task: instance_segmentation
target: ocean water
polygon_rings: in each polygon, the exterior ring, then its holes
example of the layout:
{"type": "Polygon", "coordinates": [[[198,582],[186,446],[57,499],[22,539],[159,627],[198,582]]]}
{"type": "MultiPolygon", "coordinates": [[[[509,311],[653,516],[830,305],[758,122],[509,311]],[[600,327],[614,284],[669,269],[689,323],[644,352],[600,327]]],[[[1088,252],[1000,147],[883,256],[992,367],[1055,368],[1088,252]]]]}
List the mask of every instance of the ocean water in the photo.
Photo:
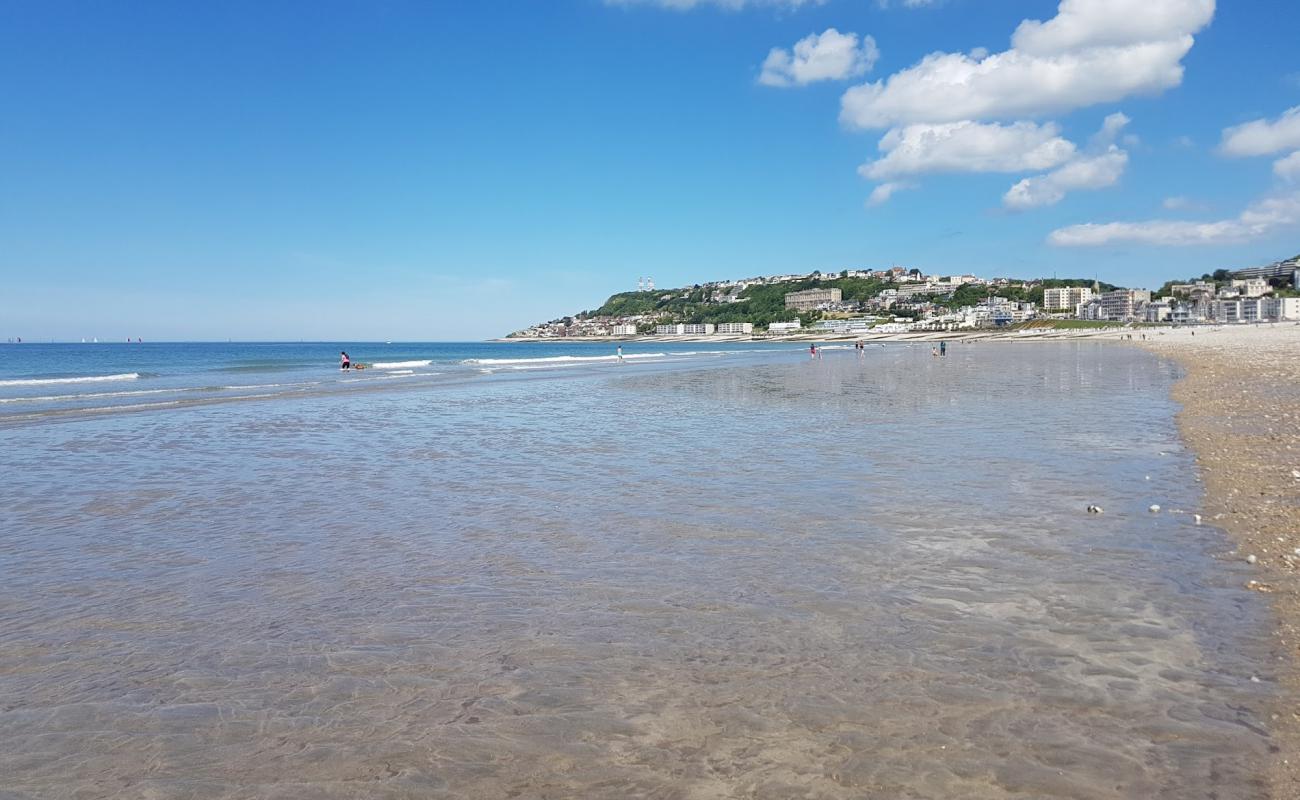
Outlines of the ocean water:
{"type": "Polygon", "coordinates": [[[1168,392],[1177,369],[1138,349],[1097,343],[962,344],[936,359],[925,344],[830,350],[818,361],[796,347],[685,348],[623,363],[571,359],[608,356],[609,346],[533,345],[311,346],[174,346],[185,353],[67,354],[17,371],[38,380],[140,373],[112,388],[173,390],[184,402],[134,409],[135,399],[29,399],[105,393],[92,384],[8,384],[4,452],[7,498],[0,566],[0,797],[373,798],[1258,798],[1272,700],[1267,609],[1217,528],[1192,522],[1199,495],[1192,458],[1177,439],[1168,392]],[[340,348],[372,363],[426,361],[405,379],[338,375],[332,363],[340,348]],[[302,380],[307,390],[202,389],[302,380]]]}
{"type": "MultiPolygon", "coordinates": [[[[522,371],[619,366],[615,343],[501,343],[80,343],[4,345],[0,351],[7,367],[0,381],[0,424],[50,416],[79,416],[130,409],[141,410],[211,403],[382,389],[386,380],[424,387],[522,371]],[[338,369],[341,350],[367,369],[345,371],[338,369]]],[[[799,345],[740,343],[694,344],[655,344],[625,342],[623,363],[666,365],[777,352],[801,352],[799,345]]]]}

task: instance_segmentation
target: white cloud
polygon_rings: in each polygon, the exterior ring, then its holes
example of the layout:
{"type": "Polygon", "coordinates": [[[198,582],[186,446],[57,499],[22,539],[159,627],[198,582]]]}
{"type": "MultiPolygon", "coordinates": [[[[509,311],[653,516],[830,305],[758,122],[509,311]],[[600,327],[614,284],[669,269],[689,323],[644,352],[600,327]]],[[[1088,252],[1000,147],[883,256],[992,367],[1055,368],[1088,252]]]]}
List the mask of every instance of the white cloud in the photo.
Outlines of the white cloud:
{"type": "Polygon", "coordinates": [[[1162,203],[1163,208],[1170,210],[1179,210],[1188,209],[1194,207],[1193,202],[1188,198],[1184,196],[1172,196],[1164,199],[1162,203]]]}
{"type": "Polygon", "coordinates": [[[1113,143],[1130,119],[1122,113],[1115,113],[1106,117],[1100,131],[1092,137],[1091,146],[1093,154],[1079,156],[1048,174],[1023,179],[1011,187],[1002,199],[1005,207],[1017,210],[1025,210],[1059,203],[1070,190],[1098,189],[1116,185],[1128,164],[1128,154],[1113,143]]]}
{"type": "Polygon", "coordinates": [[[1102,46],[1118,47],[1173,38],[1198,31],[1210,22],[1215,10],[1215,0],[1161,0],[1138,2],[1131,0],[1061,0],[1056,17],[1046,22],[1025,19],[1012,36],[1013,48],[1031,54],[1048,56],[1065,51],[1102,46]]]}
{"type": "Polygon", "coordinates": [[[875,41],[870,35],[862,37],[860,46],[856,33],[841,33],[832,27],[820,34],[811,34],[797,42],[790,51],[780,48],[773,48],[765,59],[759,81],[763,85],[785,87],[825,80],[840,80],[865,74],[873,67],[880,54],[875,41]]]}
{"type": "Polygon", "coordinates": [[[1130,123],[1131,119],[1121,112],[1116,112],[1107,116],[1103,121],[1102,127],[1093,138],[1094,143],[1104,147],[1114,143],[1122,129],[1130,123]]]}
{"type": "Polygon", "coordinates": [[[1103,188],[1114,185],[1122,175],[1128,162],[1128,153],[1112,145],[1109,151],[1101,155],[1079,158],[1046,175],[1023,179],[1008,190],[1003,199],[1004,205],[1009,208],[1021,210],[1055,204],[1065,197],[1066,193],[1073,190],[1103,188]]]}
{"type": "Polygon", "coordinates": [[[873,207],[881,205],[888,201],[893,195],[899,191],[915,188],[915,184],[904,182],[886,182],[878,185],[873,189],[867,201],[868,207],[873,207]]]}
{"type": "Polygon", "coordinates": [[[1074,247],[1097,246],[1118,243],[1129,243],[1170,246],[1209,245],[1242,242],[1263,236],[1282,228],[1300,226],[1300,192],[1258,200],[1233,219],[1204,222],[1169,220],[1156,220],[1137,222],[1090,223],[1058,229],[1049,234],[1048,240],[1052,245],[1074,247]]]}
{"type": "Polygon", "coordinates": [[[604,0],[605,4],[626,6],[637,5],[651,5],[674,10],[690,10],[698,7],[713,6],[729,10],[739,10],[749,7],[771,7],[795,9],[807,5],[822,5],[827,0],[604,0]]]}
{"type": "Polygon", "coordinates": [[[1276,161],[1273,166],[1274,173],[1279,177],[1288,181],[1300,181],[1300,149],[1283,158],[1276,161]]]}
{"type": "Polygon", "coordinates": [[[858,168],[863,177],[875,180],[889,180],[902,176],[943,172],[1012,172],[1051,169],[1064,163],[1076,155],[1075,145],[1059,136],[1059,126],[1049,123],[1040,125],[1030,122],[1021,122],[1005,125],[965,121],[935,125],[913,125],[889,130],[879,142],[879,150],[886,155],[858,168]]]}
{"type": "Polygon", "coordinates": [[[1300,105],[1287,110],[1275,121],[1260,119],[1224,129],[1219,151],[1226,155],[1239,157],[1267,155],[1284,151],[1300,149],[1300,105]]]}
{"type": "Polygon", "coordinates": [[[1001,119],[1066,111],[1137,94],[1154,94],[1182,83],[1182,59],[1194,44],[1192,34],[1207,25],[1214,13],[1214,0],[1147,0],[1141,4],[1126,0],[1062,0],[1056,17],[1046,22],[1024,20],[1014,33],[1012,49],[982,58],[956,53],[935,53],[884,80],[847,89],[841,100],[841,122],[851,128],[870,129],[917,123],[936,123],[976,119],[1001,119]]]}

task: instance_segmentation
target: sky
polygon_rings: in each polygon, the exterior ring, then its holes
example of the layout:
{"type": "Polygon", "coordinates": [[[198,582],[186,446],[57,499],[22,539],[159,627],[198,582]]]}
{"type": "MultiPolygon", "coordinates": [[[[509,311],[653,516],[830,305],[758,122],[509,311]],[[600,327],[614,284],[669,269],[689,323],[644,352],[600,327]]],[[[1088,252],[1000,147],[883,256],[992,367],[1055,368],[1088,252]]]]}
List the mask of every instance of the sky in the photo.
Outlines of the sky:
{"type": "Polygon", "coordinates": [[[1288,0],[1224,3],[1207,0],[542,0],[438,2],[299,0],[205,3],[0,0],[0,336],[33,339],[453,340],[486,338],[596,306],[650,276],[660,288],[768,274],[902,265],[940,274],[1083,277],[1145,288],[1220,268],[1263,264],[1300,253],[1300,8],[1288,0]]]}

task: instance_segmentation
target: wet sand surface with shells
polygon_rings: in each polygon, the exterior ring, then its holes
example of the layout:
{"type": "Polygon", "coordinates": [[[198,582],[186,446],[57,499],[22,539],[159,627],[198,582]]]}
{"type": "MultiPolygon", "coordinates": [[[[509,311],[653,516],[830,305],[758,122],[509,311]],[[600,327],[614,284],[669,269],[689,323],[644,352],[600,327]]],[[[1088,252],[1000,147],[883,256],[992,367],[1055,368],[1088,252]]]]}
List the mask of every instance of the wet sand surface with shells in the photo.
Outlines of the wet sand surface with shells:
{"type": "Polygon", "coordinates": [[[1279,747],[1270,767],[1273,798],[1300,798],[1300,721],[1295,712],[1300,685],[1295,665],[1300,646],[1300,583],[1297,579],[1300,549],[1300,326],[1293,323],[1261,326],[1228,326],[1164,331],[1148,335],[1146,347],[1176,361],[1186,369],[1186,378],[1175,385],[1173,397],[1183,406],[1178,418],[1183,435],[1195,453],[1205,481],[1204,517],[1227,530],[1237,547],[1234,556],[1255,561],[1246,586],[1267,595],[1276,612],[1274,671],[1279,671],[1285,692],[1269,718],[1279,747]]]}

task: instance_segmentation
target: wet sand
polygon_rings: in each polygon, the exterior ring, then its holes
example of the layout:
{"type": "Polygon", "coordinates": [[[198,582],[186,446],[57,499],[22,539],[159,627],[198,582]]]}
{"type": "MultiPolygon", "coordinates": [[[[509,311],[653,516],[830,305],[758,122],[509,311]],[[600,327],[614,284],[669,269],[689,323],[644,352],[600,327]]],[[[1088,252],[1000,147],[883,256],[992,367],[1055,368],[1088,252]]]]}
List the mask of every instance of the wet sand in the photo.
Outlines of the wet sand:
{"type": "Polygon", "coordinates": [[[0,798],[568,798],[781,798],[969,800],[1263,798],[1272,742],[1267,715],[1276,695],[1266,597],[1243,588],[1257,568],[1221,555],[1232,547],[1219,528],[1191,521],[1201,496],[1191,456],[1180,443],[1169,391],[1181,370],[1148,352],[1109,343],[1057,342],[1028,347],[956,346],[939,359],[924,345],[766,355],[763,362],[663,370],[632,366],[390,392],[326,394],[28,424],[6,430],[10,522],[0,555],[0,798]]]}
{"type": "Polygon", "coordinates": [[[1262,665],[1260,669],[1275,672],[1286,689],[1271,722],[1278,751],[1270,769],[1271,797],[1300,798],[1300,714],[1296,712],[1300,691],[1300,674],[1296,664],[1300,648],[1300,324],[1282,324],[1270,326],[1230,327],[1162,331],[1141,344],[1158,354],[1174,359],[1186,369],[1186,377],[1174,387],[1173,397],[1183,407],[1177,418],[1184,439],[1195,453],[1205,484],[1204,520],[1225,529],[1238,546],[1232,557],[1253,560],[1256,573],[1247,587],[1268,594],[1276,611],[1277,665],[1262,665]]]}

